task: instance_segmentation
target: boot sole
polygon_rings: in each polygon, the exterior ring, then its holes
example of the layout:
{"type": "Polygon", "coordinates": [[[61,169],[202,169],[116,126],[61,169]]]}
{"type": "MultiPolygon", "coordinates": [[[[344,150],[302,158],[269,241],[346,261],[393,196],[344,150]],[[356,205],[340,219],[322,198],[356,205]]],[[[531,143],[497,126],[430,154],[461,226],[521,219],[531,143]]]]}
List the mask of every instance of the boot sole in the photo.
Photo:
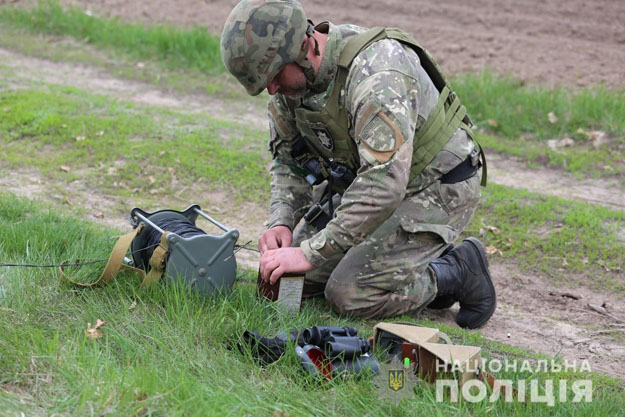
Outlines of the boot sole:
{"type": "Polygon", "coordinates": [[[479,255],[480,264],[486,273],[487,282],[491,290],[491,293],[494,301],[492,307],[484,318],[474,326],[470,328],[474,329],[478,328],[484,325],[492,316],[496,308],[496,294],[495,290],[490,273],[488,259],[483,246],[476,238],[470,237],[462,241],[472,243],[472,245],[477,251],[479,255]]]}

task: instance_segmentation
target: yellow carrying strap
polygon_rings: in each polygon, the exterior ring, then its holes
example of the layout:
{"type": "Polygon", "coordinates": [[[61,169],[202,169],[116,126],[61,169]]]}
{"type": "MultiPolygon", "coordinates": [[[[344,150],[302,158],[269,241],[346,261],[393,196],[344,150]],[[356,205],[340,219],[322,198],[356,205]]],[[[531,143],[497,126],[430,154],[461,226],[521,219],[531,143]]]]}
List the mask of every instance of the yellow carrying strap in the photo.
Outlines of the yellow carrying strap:
{"type": "MultiPolygon", "coordinates": [[[[151,269],[147,275],[142,269],[132,267],[123,263],[126,254],[134,238],[141,233],[144,228],[143,223],[131,232],[125,235],[121,236],[115,244],[104,270],[98,279],[91,283],[83,283],[77,282],[67,277],[63,270],[65,266],[71,265],[68,261],[64,261],[59,267],[59,274],[60,278],[77,286],[87,288],[112,283],[121,269],[126,269],[136,272],[142,280],[142,287],[146,287],[159,281],[163,274],[165,269],[169,248],[165,237],[171,232],[163,232],[160,243],[155,249],[149,262],[151,269]]],[[[77,259],[76,263],[80,262],[77,259]]]]}
{"type": "Polygon", "coordinates": [[[161,237],[160,245],[155,248],[149,263],[151,268],[148,274],[143,279],[141,286],[144,287],[150,286],[159,281],[165,270],[168,253],[169,249],[166,237],[171,232],[165,231],[161,237]]]}
{"type": "Polygon", "coordinates": [[[60,278],[80,287],[93,287],[113,282],[119,271],[122,268],[134,271],[139,274],[143,280],[145,276],[145,272],[140,269],[131,267],[123,263],[124,258],[133,240],[143,229],[143,225],[141,225],[126,235],[121,236],[115,244],[104,270],[98,279],[91,283],[80,283],[73,280],[66,276],[64,272],[64,266],[71,265],[68,261],[64,261],[59,267],[59,274],[60,278]]]}

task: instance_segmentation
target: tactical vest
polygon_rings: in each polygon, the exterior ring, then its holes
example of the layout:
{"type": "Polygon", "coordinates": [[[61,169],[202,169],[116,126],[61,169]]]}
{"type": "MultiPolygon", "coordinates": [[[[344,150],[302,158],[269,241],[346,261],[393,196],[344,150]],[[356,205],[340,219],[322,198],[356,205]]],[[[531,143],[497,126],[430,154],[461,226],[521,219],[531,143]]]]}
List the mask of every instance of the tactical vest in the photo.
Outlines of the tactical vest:
{"type": "MultiPolygon", "coordinates": [[[[408,34],[398,29],[390,28],[376,27],[354,36],[345,44],[338,61],[338,68],[330,96],[325,105],[320,111],[313,111],[303,106],[300,99],[293,109],[296,124],[305,140],[307,151],[295,157],[302,167],[304,162],[312,158],[318,159],[323,167],[323,176],[329,177],[328,163],[332,162],[345,165],[355,173],[360,166],[357,144],[349,133],[351,125],[344,103],[346,98],[345,85],[352,62],[359,53],[375,42],[389,38],[410,46],[418,55],[422,66],[440,93],[439,100],[423,126],[416,131],[413,140],[413,153],[410,180],[417,176],[434,158],[444,147],[458,128],[464,129],[473,140],[471,128],[472,124],[464,106],[442,74],[442,72],[427,50],[423,48],[408,34]]],[[[481,154],[483,166],[482,185],[486,185],[486,169],[483,151],[476,142],[481,154]]],[[[338,192],[345,191],[337,188],[338,192]]]]}

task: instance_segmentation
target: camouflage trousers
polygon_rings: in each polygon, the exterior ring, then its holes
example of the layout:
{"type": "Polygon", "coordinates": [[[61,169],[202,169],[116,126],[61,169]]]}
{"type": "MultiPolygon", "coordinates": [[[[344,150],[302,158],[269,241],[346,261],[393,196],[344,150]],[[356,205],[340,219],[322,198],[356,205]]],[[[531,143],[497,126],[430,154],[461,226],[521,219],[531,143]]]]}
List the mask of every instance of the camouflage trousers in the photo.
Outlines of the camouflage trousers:
{"type": "MultiPolygon", "coordinates": [[[[336,313],[365,318],[386,317],[407,313],[417,313],[435,298],[437,290],[436,277],[428,266],[431,261],[439,256],[449,244],[455,242],[475,211],[480,199],[479,175],[454,184],[442,184],[439,177],[450,170],[466,157],[466,152],[441,152],[420,176],[410,183],[409,191],[436,178],[425,188],[416,192],[409,193],[392,215],[367,239],[344,254],[337,255],[305,275],[304,297],[324,296],[336,313]]],[[[305,224],[295,233],[293,246],[299,246],[300,242],[313,236],[317,231],[311,224],[305,224]]]]}

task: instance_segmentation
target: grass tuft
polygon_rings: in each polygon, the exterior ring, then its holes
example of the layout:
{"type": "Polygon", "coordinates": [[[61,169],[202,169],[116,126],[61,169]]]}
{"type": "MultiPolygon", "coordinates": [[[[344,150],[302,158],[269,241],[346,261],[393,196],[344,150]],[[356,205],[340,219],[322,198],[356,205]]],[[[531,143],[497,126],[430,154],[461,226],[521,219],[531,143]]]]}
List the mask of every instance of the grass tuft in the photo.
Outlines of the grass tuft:
{"type": "Polygon", "coordinates": [[[108,19],[92,16],[75,7],[63,9],[58,1],[41,1],[34,9],[28,10],[17,7],[7,7],[0,9],[0,19],[10,24],[36,32],[54,35],[67,35],[94,45],[118,48],[138,58],[145,59],[158,59],[168,62],[174,67],[189,67],[212,73],[223,70],[219,49],[219,37],[209,34],[205,28],[198,27],[188,28],[179,28],[168,25],[161,25],[148,27],[138,24],[129,24],[117,19],[108,19]]]}
{"type": "Polygon", "coordinates": [[[106,191],[131,195],[139,192],[157,194],[178,192],[181,183],[187,184],[198,181],[208,182],[208,189],[234,191],[237,197],[263,202],[268,191],[268,174],[265,168],[268,161],[260,152],[264,138],[262,133],[234,123],[215,119],[205,119],[154,109],[146,109],[98,95],[90,95],[73,88],[50,86],[44,90],[19,89],[0,92],[0,111],[7,115],[0,120],[0,138],[4,151],[0,159],[11,167],[29,166],[47,175],[67,182],[82,181],[106,191]]]}
{"type": "Polygon", "coordinates": [[[466,105],[473,120],[482,134],[478,135],[482,145],[498,152],[519,157],[531,163],[550,166],[578,173],[590,174],[596,177],[617,175],[623,177],[625,170],[625,96],[624,90],[609,90],[599,86],[576,92],[560,89],[548,89],[537,86],[528,86],[515,79],[496,77],[487,71],[483,73],[458,77],[454,82],[455,88],[466,105]],[[558,142],[566,138],[571,139],[566,143],[558,142]]]}
{"type": "Polygon", "coordinates": [[[607,292],[616,291],[625,295],[625,285],[622,267],[625,263],[625,243],[621,237],[625,226],[625,213],[600,206],[566,200],[490,183],[483,192],[484,198],[480,208],[465,231],[466,235],[479,235],[485,244],[497,250],[491,256],[500,256],[514,261],[527,270],[537,271],[542,275],[557,280],[570,282],[577,275],[576,281],[607,292]]]}

